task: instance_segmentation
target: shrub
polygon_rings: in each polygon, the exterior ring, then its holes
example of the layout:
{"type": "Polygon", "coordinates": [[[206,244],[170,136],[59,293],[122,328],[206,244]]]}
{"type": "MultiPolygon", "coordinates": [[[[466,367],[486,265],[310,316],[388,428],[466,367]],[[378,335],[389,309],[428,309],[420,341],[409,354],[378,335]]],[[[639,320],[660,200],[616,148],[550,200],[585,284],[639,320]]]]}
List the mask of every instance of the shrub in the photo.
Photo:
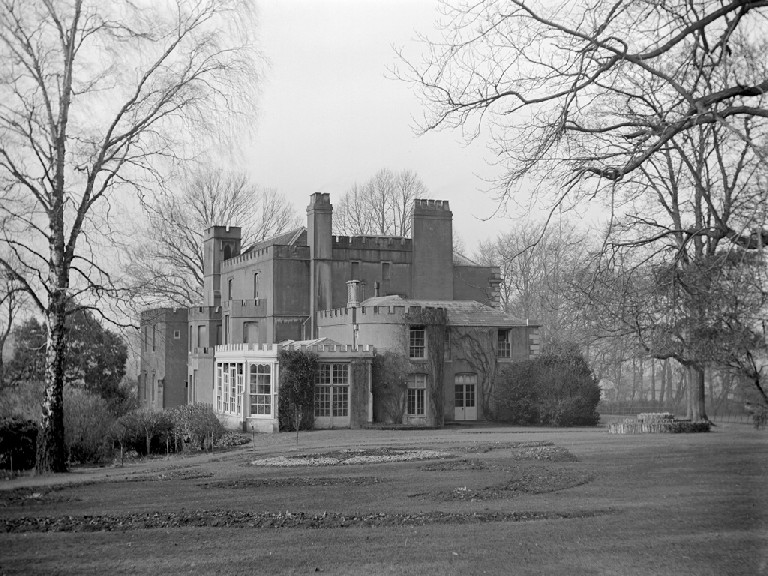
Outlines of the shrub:
{"type": "Polygon", "coordinates": [[[120,418],[111,430],[111,436],[116,439],[122,438],[124,447],[134,450],[142,455],[149,455],[154,452],[160,453],[169,448],[170,441],[173,437],[173,422],[170,415],[167,411],[156,411],[145,408],[130,412],[120,418]]]}
{"type": "Polygon", "coordinates": [[[222,436],[215,441],[215,446],[220,447],[231,447],[243,445],[251,442],[251,437],[245,434],[236,432],[225,432],[222,436]]]}
{"type": "Polygon", "coordinates": [[[690,433],[709,432],[711,428],[710,422],[706,421],[701,422],[681,421],[674,421],[669,424],[669,432],[674,433],[690,433]]]}
{"type": "Polygon", "coordinates": [[[597,380],[582,355],[571,347],[530,360],[505,365],[497,373],[494,402],[497,419],[517,424],[539,424],[555,426],[595,426],[600,419],[596,407],[600,399],[600,391],[597,380]]]}
{"type": "Polygon", "coordinates": [[[10,418],[3,418],[0,422],[0,469],[23,470],[35,468],[36,443],[38,430],[35,421],[10,418]]]}
{"type": "Polygon", "coordinates": [[[210,446],[225,434],[226,430],[216,416],[211,406],[201,403],[188,405],[184,405],[171,409],[169,413],[172,422],[175,448],[178,449],[178,439],[188,440],[193,446],[199,446],[200,450],[204,450],[207,442],[210,446]]]}
{"type": "Polygon", "coordinates": [[[42,381],[25,381],[3,386],[0,390],[0,418],[13,418],[19,420],[28,420],[39,421],[42,415],[41,406],[41,400],[43,396],[44,384],[42,381]]]}
{"type": "Polygon", "coordinates": [[[524,425],[535,424],[539,422],[539,408],[537,404],[536,390],[530,385],[530,374],[534,365],[527,363],[522,363],[518,365],[504,365],[497,373],[497,383],[496,388],[494,418],[501,421],[524,425]]]}
{"type": "Polygon", "coordinates": [[[279,403],[279,422],[281,431],[292,431],[302,429],[312,429],[314,425],[314,393],[315,381],[318,368],[318,358],[316,354],[299,350],[280,350],[278,358],[280,366],[279,403]]]}
{"type": "Polygon", "coordinates": [[[107,401],[98,395],[66,384],[64,391],[64,424],[65,440],[70,462],[89,463],[100,463],[111,455],[111,447],[109,443],[109,433],[113,420],[107,401]]]}

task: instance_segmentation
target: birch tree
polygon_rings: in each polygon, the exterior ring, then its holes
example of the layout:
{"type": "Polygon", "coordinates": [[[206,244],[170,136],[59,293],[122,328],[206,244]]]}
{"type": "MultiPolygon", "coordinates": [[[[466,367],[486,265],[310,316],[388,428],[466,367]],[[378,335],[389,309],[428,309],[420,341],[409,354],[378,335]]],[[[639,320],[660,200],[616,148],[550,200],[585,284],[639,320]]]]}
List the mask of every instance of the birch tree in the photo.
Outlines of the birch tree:
{"type": "Polygon", "coordinates": [[[37,469],[40,473],[66,470],[62,402],[65,367],[66,317],[98,298],[121,295],[113,275],[100,257],[109,249],[109,241],[129,191],[148,192],[158,172],[158,160],[191,154],[190,142],[197,144],[222,126],[223,113],[244,123],[244,100],[255,80],[253,52],[247,39],[249,12],[247,3],[237,0],[132,2],[83,0],[0,0],[0,208],[4,222],[2,242],[19,264],[0,257],[0,263],[23,287],[29,299],[45,319],[48,330],[44,394],[38,438],[37,469]]]}

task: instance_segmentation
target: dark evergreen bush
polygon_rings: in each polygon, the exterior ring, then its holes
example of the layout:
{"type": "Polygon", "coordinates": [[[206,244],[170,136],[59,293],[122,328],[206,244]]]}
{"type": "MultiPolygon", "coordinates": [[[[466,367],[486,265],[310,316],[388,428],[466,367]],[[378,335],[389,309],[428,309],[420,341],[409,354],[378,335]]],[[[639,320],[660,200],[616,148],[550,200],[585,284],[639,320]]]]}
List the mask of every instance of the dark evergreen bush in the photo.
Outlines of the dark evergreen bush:
{"type": "Polygon", "coordinates": [[[312,429],[314,425],[314,395],[315,381],[318,369],[318,358],[316,354],[300,350],[284,350],[279,351],[278,359],[280,367],[279,400],[279,426],[281,431],[295,431],[299,429],[312,429]]]}
{"type": "Polygon", "coordinates": [[[683,421],[675,420],[669,426],[669,432],[674,433],[690,433],[709,432],[711,428],[710,423],[706,421],[700,422],[683,421]]]}
{"type": "Polygon", "coordinates": [[[529,360],[506,365],[498,370],[495,386],[496,419],[515,424],[538,424],[556,426],[594,426],[600,421],[596,408],[600,398],[600,391],[597,380],[582,355],[573,348],[566,348],[529,360]]]}
{"type": "Polygon", "coordinates": [[[36,444],[38,429],[36,423],[31,420],[23,420],[11,418],[3,418],[0,422],[0,468],[16,470],[27,470],[35,467],[36,444]]]}

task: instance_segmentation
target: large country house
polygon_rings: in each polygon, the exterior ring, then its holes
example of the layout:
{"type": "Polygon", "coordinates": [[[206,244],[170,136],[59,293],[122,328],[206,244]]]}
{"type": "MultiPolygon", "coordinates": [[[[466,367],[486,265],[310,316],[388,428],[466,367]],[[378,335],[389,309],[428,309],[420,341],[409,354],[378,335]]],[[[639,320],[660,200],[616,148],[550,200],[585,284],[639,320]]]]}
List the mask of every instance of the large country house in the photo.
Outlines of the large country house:
{"type": "Polygon", "coordinates": [[[318,354],[320,365],[315,386],[315,427],[359,427],[377,421],[436,426],[448,421],[484,419],[492,404],[493,376],[499,364],[527,358],[538,353],[538,326],[512,318],[499,308],[499,269],[475,264],[453,252],[452,215],[447,201],[416,199],[413,209],[412,238],[381,236],[333,236],[332,227],[333,208],[328,193],[314,193],[307,209],[307,226],[243,248],[239,227],[213,226],[206,231],[204,242],[204,302],[188,309],[151,309],[141,314],[143,344],[139,396],[144,405],[160,409],[197,401],[211,404],[226,426],[248,430],[278,431],[279,350],[286,348],[310,350],[318,354]],[[400,359],[405,376],[401,391],[379,387],[371,369],[376,356],[400,359]]]}

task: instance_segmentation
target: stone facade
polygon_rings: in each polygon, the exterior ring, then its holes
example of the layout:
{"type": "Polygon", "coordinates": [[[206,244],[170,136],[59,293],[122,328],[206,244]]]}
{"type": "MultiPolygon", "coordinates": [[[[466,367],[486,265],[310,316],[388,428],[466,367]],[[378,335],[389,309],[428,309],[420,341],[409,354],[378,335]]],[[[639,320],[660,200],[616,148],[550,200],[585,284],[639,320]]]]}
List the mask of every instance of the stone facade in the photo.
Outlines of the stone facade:
{"type": "MultiPolygon", "coordinates": [[[[173,397],[212,404],[228,425],[270,431],[275,429],[276,404],[270,404],[270,414],[251,414],[250,410],[266,411],[266,393],[260,394],[255,405],[250,403],[250,366],[255,366],[253,385],[266,380],[269,365],[270,394],[275,395],[279,374],[276,344],[290,342],[326,342],[321,351],[321,363],[333,364],[331,377],[344,379],[344,363],[359,362],[356,354],[367,354],[369,365],[375,349],[408,354],[412,339],[409,309],[441,309],[447,313],[445,365],[439,372],[439,382],[429,380],[425,371],[409,376],[413,390],[404,401],[418,413],[403,418],[404,423],[438,425],[447,420],[484,418],[482,407],[464,411],[464,404],[484,405],[482,401],[468,396],[482,394],[484,373],[459,343],[475,332],[484,355],[495,362],[529,357],[537,352],[537,328],[517,321],[499,310],[499,269],[478,265],[453,253],[452,214],[447,200],[415,200],[411,238],[372,236],[350,237],[332,235],[333,207],[328,193],[314,193],[307,209],[307,226],[242,249],[239,227],[214,226],[205,231],[204,302],[188,310],[184,325],[184,348],[178,361],[187,367],[183,382],[190,384],[186,395],[175,391],[173,397]],[[227,408],[223,407],[223,380],[228,378],[227,408]],[[441,396],[428,415],[421,403],[434,401],[441,396]],[[326,347],[344,346],[345,359],[326,347]],[[336,354],[335,362],[322,356],[336,354]]],[[[354,418],[316,417],[319,426],[356,426],[372,420],[374,399],[365,384],[348,380],[354,418]]],[[[336,394],[330,387],[321,391],[319,401],[330,401],[323,394],[336,394]]],[[[150,317],[155,311],[146,311],[142,317],[142,331],[150,317]]],[[[164,394],[168,395],[170,380],[166,378],[164,394]]],[[[185,386],[173,379],[173,387],[185,386]]]]}

